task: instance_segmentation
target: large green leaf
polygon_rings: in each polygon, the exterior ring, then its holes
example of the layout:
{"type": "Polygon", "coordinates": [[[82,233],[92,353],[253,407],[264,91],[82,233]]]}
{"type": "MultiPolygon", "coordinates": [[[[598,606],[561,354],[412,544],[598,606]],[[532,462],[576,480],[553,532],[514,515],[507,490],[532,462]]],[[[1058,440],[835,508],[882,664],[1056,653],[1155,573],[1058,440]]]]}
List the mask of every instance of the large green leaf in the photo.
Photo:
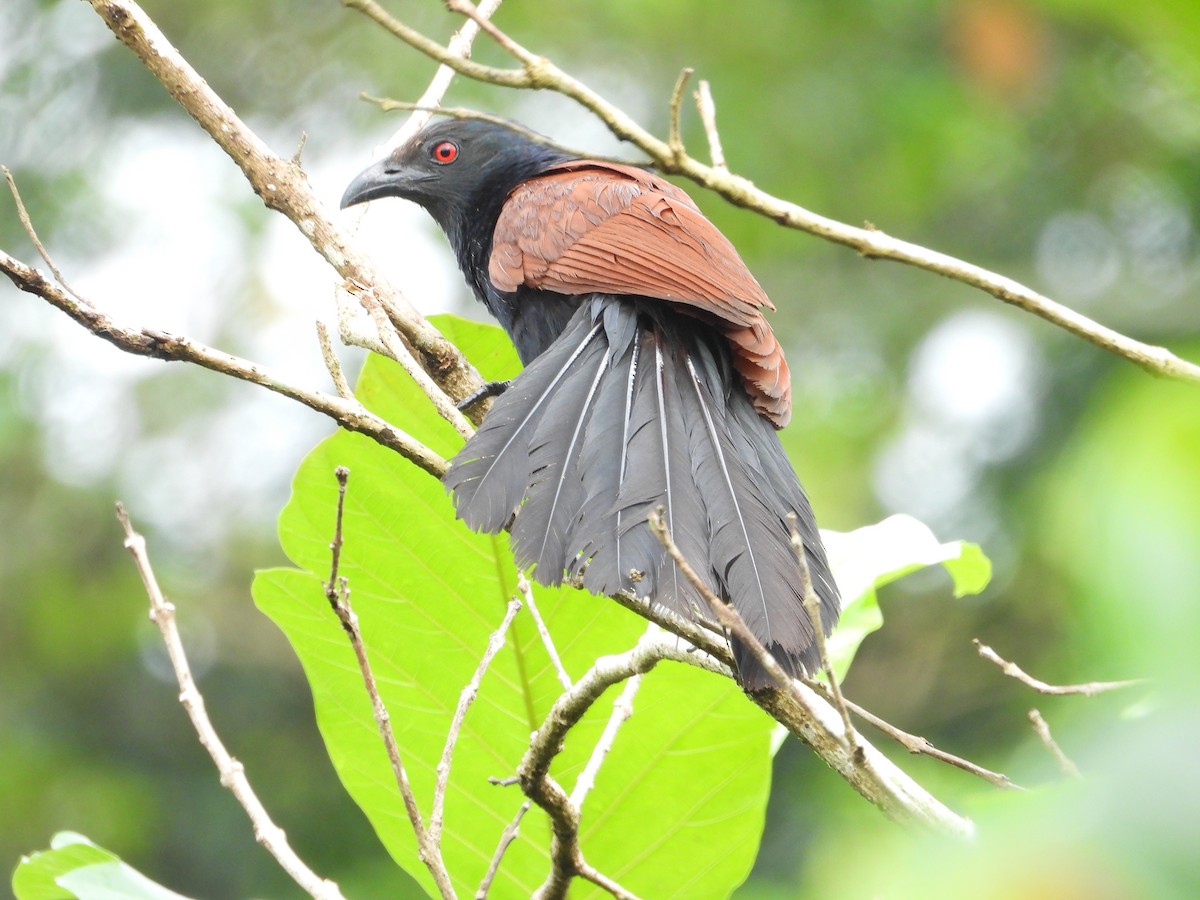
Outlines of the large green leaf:
{"type": "MultiPolygon", "coordinates": [[[[429,888],[432,882],[421,863],[348,643],[322,595],[321,578],[327,578],[336,496],[335,465],[351,469],[342,563],[372,662],[423,815],[428,818],[435,769],[455,705],[514,589],[516,571],[505,539],[473,534],[454,520],[450,501],[437,481],[362,436],[340,432],[321,443],[302,463],[280,522],[281,544],[298,569],[262,571],[254,584],[255,601],[285,631],[306,670],[323,736],[340,777],[398,863],[429,888]]],[[[584,809],[581,843],[588,860],[630,889],[650,897],[722,897],[744,879],[756,855],[770,782],[769,719],[745,699],[734,683],[684,666],[664,663],[648,674],[584,809]]],[[[531,623],[522,612],[487,675],[456,747],[447,800],[443,852],[457,891],[474,893],[504,829],[523,801],[516,788],[493,787],[486,779],[513,774],[530,737],[561,690],[531,623]]],[[[569,674],[579,678],[599,655],[621,652],[634,644],[646,623],[612,603],[571,589],[538,591],[539,603],[569,674]]],[[[397,366],[372,357],[359,381],[358,394],[376,412],[448,456],[460,442],[397,366]]],[[[527,815],[493,886],[494,897],[527,897],[548,873],[549,831],[540,810],[527,815]]],[[[439,324],[490,377],[509,377],[517,364],[499,330],[447,319],[439,324]]],[[[612,710],[605,696],[571,733],[551,772],[569,791],[612,710]]],[[[572,896],[591,896],[588,886],[580,883],[572,896]]]]}
{"type": "Polygon", "coordinates": [[[60,832],[51,839],[51,848],[23,858],[14,873],[12,884],[16,900],[159,900],[187,900],[181,896],[157,884],[123,862],[115,855],[94,844],[82,835],[70,832],[60,832]]]}
{"type": "Polygon", "coordinates": [[[916,570],[938,564],[942,565],[953,579],[955,597],[980,593],[991,579],[991,564],[978,545],[961,541],[941,543],[924,523],[908,515],[894,515],[880,522],[845,533],[822,532],[831,565],[845,604],[838,627],[829,638],[829,652],[835,673],[839,679],[844,678],[863,639],[882,625],[882,615],[878,605],[876,590],[916,570]]]}

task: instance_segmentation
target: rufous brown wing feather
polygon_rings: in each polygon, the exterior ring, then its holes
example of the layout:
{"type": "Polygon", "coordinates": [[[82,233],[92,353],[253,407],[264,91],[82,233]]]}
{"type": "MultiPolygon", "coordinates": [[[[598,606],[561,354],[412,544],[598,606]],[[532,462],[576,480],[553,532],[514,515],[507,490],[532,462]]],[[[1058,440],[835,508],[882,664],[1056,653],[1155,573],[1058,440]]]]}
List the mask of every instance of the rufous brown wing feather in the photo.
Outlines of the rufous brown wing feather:
{"type": "Polygon", "coordinates": [[[761,312],[774,307],[733,247],[684,192],[664,180],[634,167],[588,160],[575,160],[552,166],[545,173],[522,182],[510,193],[495,226],[489,276],[499,291],[514,291],[521,285],[573,296],[592,292],[651,297],[679,305],[684,311],[720,326],[731,345],[734,365],[757,411],[780,428],[791,418],[790,375],[779,343],[761,312]]]}

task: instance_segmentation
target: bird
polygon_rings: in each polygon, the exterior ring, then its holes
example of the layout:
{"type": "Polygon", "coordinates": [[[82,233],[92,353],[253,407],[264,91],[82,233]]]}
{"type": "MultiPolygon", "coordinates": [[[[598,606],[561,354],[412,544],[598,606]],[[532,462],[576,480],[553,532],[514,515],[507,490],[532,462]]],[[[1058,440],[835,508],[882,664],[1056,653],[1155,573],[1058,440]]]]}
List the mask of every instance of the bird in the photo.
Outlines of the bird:
{"type": "MultiPolygon", "coordinates": [[[[602,596],[626,592],[686,618],[714,618],[702,593],[687,579],[650,528],[650,515],[660,508],[676,547],[709,589],[738,612],[753,634],[791,678],[814,673],[821,663],[812,621],[803,606],[804,581],[788,515],[795,521],[826,634],[838,619],[841,603],[813,511],[776,432],[791,418],[791,379],[782,348],[763,313],[775,308],[734,247],[682,189],[641,167],[575,156],[497,121],[454,118],[429,125],[350,181],[341,208],[391,196],[422,205],[444,232],[470,289],[508,334],[525,368],[496,397],[477,431],[451,461],[443,480],[459,518],[477,532],[509,531],[515,559],[541,584],[574,583],[602,596]]],[[[735,678],[751,694],[777,685],[757,654],[734,634],[730,638],[735,678]]]]}

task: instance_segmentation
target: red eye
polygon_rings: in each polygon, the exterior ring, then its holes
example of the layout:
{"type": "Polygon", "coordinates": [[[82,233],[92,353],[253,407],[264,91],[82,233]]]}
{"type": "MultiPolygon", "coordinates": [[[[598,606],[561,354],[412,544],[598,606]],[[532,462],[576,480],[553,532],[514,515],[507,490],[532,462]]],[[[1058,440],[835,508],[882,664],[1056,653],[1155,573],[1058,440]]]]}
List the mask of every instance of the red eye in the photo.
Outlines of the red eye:
{"type": "Polygon", "coordinates": [[[434,146],[432,150],[432,157],[436,163],[445,165],[453,162],[457,159],[459,152],[458,146],[453,141],[442,141],[434,146]]]}

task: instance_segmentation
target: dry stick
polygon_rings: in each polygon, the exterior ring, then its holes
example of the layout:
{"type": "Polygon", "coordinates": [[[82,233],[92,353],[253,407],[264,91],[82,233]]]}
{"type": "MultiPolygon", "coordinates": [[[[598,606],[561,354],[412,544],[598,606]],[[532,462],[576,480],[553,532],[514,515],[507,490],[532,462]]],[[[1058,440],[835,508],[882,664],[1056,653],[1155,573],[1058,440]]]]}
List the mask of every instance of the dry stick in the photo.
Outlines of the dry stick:
{"type": "Polygon", "coordinates": [[[405,371],[424,391],[441,417],[451,424],[464,440],[469,440],[474,435],[474,428],[455,404],[434,380],[420,365],[401,340],[399,331],[394,327],[394,323],[381,304],[365,300],[366,306],[389,357],[398,363],[405,371]]]}
{"type": "MultiPolygon", "coordinates": [[[[856,790],[894,820],[964,837],[973,834],[974,826],[970,821],[955,815],[873,747],[860,739],[852,745],[847,740],[842,712],[827,706],[812,689],[788,676],[752,633],[738,613],[718,598],[697,575],[672,540],[660,509],[650,515],[651,528],[684,575],[710,604],[721,625],[749,647],[764,668],[780,684],[780,689],[759,691],[749,696],[755,703],[808,744],[856,790]]],[[[715,655],[732,662],[727,646],[714,653],[711,639],[705,634],[703,646],[715,655]]]]}
{"type": "Polygon", "coordinates": [[[712,167],[721,172],[728,173],[728,168],[724,154],[720,136],[716,123],[716,111],[708,80],[700,80],[698,90],[694,96],[705,131],[709,148],[712,167]]]}
{"type": "Polygon", "coordinates": [[[790,541],[796,557],[801,576],[802,594],[802,604],[812,626],[820,663],[826,674],[834,704],[842,716],[848,749],[853,753],[858,754],[857,741],[850,714],[841,692],[840,686],[829,657],[824,625],[821,614],[820,602],[813,585],[805,547],[797,529],[797,516],[793,511],[786,514],[790,535],[790,541]]]}
{"type": "Polygon", "coordinates": [[[1078,768],[1065,754],[1053,738],[1048,725],[1037,709],[1031,709],[1027,715],[1037,735],[1056,759],[1063,773],[1070,777],[1078,778],[1082,777],[1078,768]]]}
{"type": "MultiPolygon", "coordinates": [[[[903,731],[848,699],[843,698],[844,705],[855,715],[897,742],[910,753],[916,755],[925,755],[966,771],[1002,789],[1025,790],[1003,774],[987,769],[972,762],[944,751],[934,745],[926,738],[903,731]]],[[[832,702],[832,697],[827,686],[813,679],[805,679],[804,683],[832,702]]]]}
{"type": "Polygon", "coordinates": [[[638,166],[645,168],[651,166],[650,161],[632,162],[626,157],[610,156],[567,146],[505,117],[461,107],[427,106],[417,103],[373,96],[365,93],[360,93],[360,99],[373,103],[385,111],[419,111],[454,119],[483,121],[502,126],[536,143],[558,150],[566,155],[576,157],[585,157],[595,160],[638,166]]]}
{"type": "MultiPolygon", "coordinates": [[[[386,156],[420,131],[432,119],[432,113],[427,113],[425,109],[438,107],[456,73],[454,69],[443,63],[438,68],[432,80],[417,102],[418,108],[385,144],[379,156],[386,156]]],[[[469,18],[450,40],[447,46],[448,53],[464,59],[470,56],[471,47],[479,30],[478,22],[469,18]]],[[[482,0],[477,9],[479,16],[484,19],[490,18],[503,0],[482,0]]]]}
{"type": "Polygon", "coordinates": [[[661,635],[646,632],[633,649],[617,655],[601,657],[575,685],[558,698],[543,722],[531,737],[530,744],[517,770],[523,792],[549,815],[552,827],[551,870],[543,884],[534,895],[542,900],[566,897],[571,881],[576,877],[583,877],[618,897],[629,898],[633,895],[586,863],[578,842],[580,810],[549,772],[552,761],[562,747],[567,734],[611,685],[647,671],[674,652],[671,642],[663,640],[661,635]]]}
{"type": "Polygon", "coordinates": [[[531,807],[531,802],[527,800],[522,805],[502,834],[498,845],[483,879],[475,894],[476,900],[484,900],[487,896],[503,858],[508,848],[519,835],[519,825],[524,816],[531,807]]]}
{"type": "Polygon", "coordinates": [[[357,248],[310,187],[305,172],[292,161],[276,155],[235,114],[169,42],[146,13],[133,0],[87,0],[112,31],[143,63],[151,73],[232,159],[267,206],[287,216],[322,257],[341,275],[352,291],[365,285],[369,295],[397,312],[397,325],[425,368],[448,395],[459,401],[478,389],[482,382],[458,350],[422,317],[357,248]]]}
{"type": "MultiPolygon", "coordinates": [[[[491,67],[452,58],[442,46],[388,15],[372,0],[343,0],[346,5],[358,8],[415,49],[473,79],[503,87],[552,90],[577,102],[601,119],[616,137],[633,143],[650,156],[656,166],[665,172],[684,175],[733,203],[759,213],[786,227],[801,230],[852,248],[868,258],[890,260],[915,266],[985,291],[1000,300],[1038,316],[1099,347],[1131,361],[1154,374],[1200,383],[1200,366],[1182,359],[1164,348],[1137,341],[1096,322],[1007,277],[959,259],[890,236],[873,227],[858,228],[824,217],[758,189],[747,179],[686,155],[677,160],[672,146],[640,126],[629,115],[543,57],[535,55],[488,22],[480,26],[522,65],[517,70],[491,67]]],[[[464,0],[450,0],[447,7],[478,21],[476,9],[464,0]]]]}
{"type": "Polygon", "coordinates": [[[340,900],[342,894],[334,882],[320,878],[292,850],[282,829],[275,825],[251,787],[240,762],[228,753],[207,715],[203,698],[193,678],[176,622],[174,605],[167,601],[161,591],[148,556],[145,538],[134,529],[123,504],[117,502],[116,515],[125,532],[125,547],[131,552],[150,602],[150,616],[161,632],[180,690],[179,698],[193,725],[201,742],[213,760],[219,772],[221,785],[231,791],[251,820],[255,837],[299,886],[312,897],[324,900],[340,900]]]}
{"type": "Polygon", "coordinates": [[[555,670],[557,678],[564,689],[569,690],[572,686],[572,681],[563,664],[547,627],[542,617],[535,601],[532,587],[523,571],[518,571],[517,588],[530,612],[544,647],[555,670]]]}
{"type": "Polygon", "coordinates": [[[472,678],[461,692],[446,740],[441,758],[436,769],[436,780],[429,825],[430,838],[435,845],[439,845],[443,827],[445,801],[454,749],[468,710],[477,697],[483,677],[495,656],[504,645],[508,630],[514,618],[522,607],[522,603],[514,597],[507,605],[506,613],[499,627],[493,632],[472,678]]]}
{"type": "MultiPolygon", "coordinates": [[[[613,711],[586,765],[578,777],[569,799],[577,809],[581,810],[587,796],[593,788],[600,768],[614,744],[620,728],[633,715],[633,702],[641,686],[643,674],[636,674],[627,680],[621,693],[613,704],[613,711]]],[[[658,627],[651,623],[649,628],[657,632],[658,627]]]]}
{"type": "Polygon", "coordinates": [[[682,137],[681,120],[681,114],[684,91],[688,81],[694,73],[694,69],[686,66],[680,73],[671,96],[669,107],[669,131],[668,144],[672,149],[676,159],[680,159],[686,157],[686,148],[682,137]]]}
{"type": "Polygon", "coordinates": [[[746,645],[783,691],[794,692],[796,683],[782,668],[778,662],[756,637],[736,610],[714,593],[693,568],[673,540],[666,522],[664,507],[660,506],[651,513],[648,520],[651,530],[684,576],[697,590],[710,607],[722,626],[746,645]]]}
{"type": "Polygon", "coordinates": [[[15,203],[19,219],[27,235],[59,283],[72,294],[76,293],[63,276],[39,238],[34,227],[11,172],[6,166],[0,165],[0,170],[3,174],[15,203]]]}
{"type": "Polygon", "coordinates": [[[324,322],[318,320],[315,325],[323,360],[338,393],[342,398],[348,401],[354,401],[355,397],[345,375],[340,362],[332,346],[327,327],[324,322]]]}
{"type": "MultiPolygon", "coordinates": [[[[345,346],[356,346],[385,357],[391,356],[380,336],[379,329],[375,324],[360,297],[366,297],[370,294],[363,286],[355,286],[352,290],[350,285],[345,283],[335,288],[334,297],[338,336],[345,346]]],[[[378,297],[372,297],[367,303],[377,305],[378,297]]]]}
{"type": "Polygon", "coordinates": [[[0,251],[0,270],[20,289],[46,300],[93,334],[129,353],[169,361],[185,361],[260,386],[294,400],[333,419],[345,429],[361,433],[397,452],[430,474],[440,478],[448,468],[445,460],[411,436],[372,413],[358,402],[293,385],[259,364],[228,354],[187,338],[151,329],[122,326],[92,304],[48,280],[43,273],[0,251]]]}
{"type": "Polygon", "coordinates": [[[383,742],[417,842],[418,856],[428,869],[443,898],[452,898],[456,896],[441,854],[440,846],[425,827],[390,724],[390,716],[382,699],[368,659],[357,616],[350,605],[348,580],[338,574],[343,543],[343,517],[349,470],[339,465],[334,472],[339,485],[334,534],[331,544],[331,566],[329,580],[324,585],[326,597],[349,639],[355,654],[381,738],[383,742]]]}
{"type": "Polygon", "coordinates": [[[972,640],[980,656],[993,662],[1007,675],[1020,681],[1037,692],[1048,695],[1080,695],[1089,697],[1115,690],[1136,686],[1145,683],[1145,679],[1138,679],[1114,681],[1098,681],[1072,685],[1051,685],[1027,674],[1018,665],[999,656],[991,647],[984,644],[978,639],[972,640]]]}

